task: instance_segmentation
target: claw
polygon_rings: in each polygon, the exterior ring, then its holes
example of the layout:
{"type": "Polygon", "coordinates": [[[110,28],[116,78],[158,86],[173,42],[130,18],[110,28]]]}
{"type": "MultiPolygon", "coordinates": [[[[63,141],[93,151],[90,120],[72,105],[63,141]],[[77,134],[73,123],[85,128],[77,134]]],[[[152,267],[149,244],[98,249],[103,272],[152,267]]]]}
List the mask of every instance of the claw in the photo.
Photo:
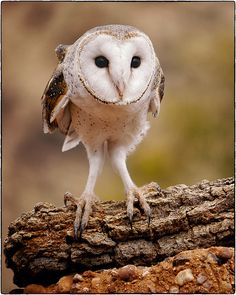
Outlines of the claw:
{"type": "Polygon", "coordinates": [[[78,240],[78,225],[74,223],[74,238],[77,242],[78,240]]]}
{"type": "Polygon", "coordinates": [[[147,217],[148,227],[150,226],[151,218],[151,210],[149,205],[147,201],[146,200],[146,195],[148,195],[152,192],[154,184],[155,183],[151,183],[151,184],[140,188],[136,188],[131,190],[127,193],[127,212],[129,223],[132,229],[133,208],[134,198],[135,196],[138,200],[141,208],[145,213],[145,214],[147,217]]]}
{"type": "Polygon", "coordinates": [[[74,237],[75,241],[77,241],[81,239],[82,235],[83,232],[86,226],[85,227],[82,223],[79,227],[78,224],[74,223],[74,237]]]}
{"type": "Polygon", "coordinates": [[[82,222],[80,226],[80,231],[79,238],[81,238],[83,232],[86,226],[86,224],[85,226],[82,222]]]}
{"type": "Polygon", "coordinates": [[[128,221],[132,231],[133,228],[132,225],[133,213],[131,212],[127,212],[128,217],[128,221]]]}
{"type": "Polygon", "coordinates": [[[76,205],[76,200],[73,195],[69,192],[66,192],[64,195],[64,205],[67,206],[67,202],[69,201],[70,202],[74,205],[76,205]]]}

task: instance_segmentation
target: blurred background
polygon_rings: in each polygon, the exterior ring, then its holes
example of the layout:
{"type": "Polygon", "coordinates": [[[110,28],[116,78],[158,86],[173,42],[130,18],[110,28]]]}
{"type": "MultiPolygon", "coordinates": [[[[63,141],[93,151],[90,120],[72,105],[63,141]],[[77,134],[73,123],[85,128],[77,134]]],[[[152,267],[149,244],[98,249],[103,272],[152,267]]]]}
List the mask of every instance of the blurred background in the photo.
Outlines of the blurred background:
{"type": "MultiPolygon", "coordinates": [[[[8,224],[26,211],[32,210],[36,202],[50,202],[58,206],[63,206],[63,195],[66,190],[78,196],[83,190],[87,179],[88,165],[86,154],[82,145],[65,153],[61,152],[63,137],[58,131],[51,135],[44,135],[42,130],[41,115],[41,97],[45,87],[57,63],[54,49],[59,44],[71,44],[88,29],[100,25],[117,23],[133,25],[148,34],[152,41],[166,77],[165,92],[159,117],[155,120],[150,116],[151,128],[148,134],[128,160],[128,167],[135,182],[140,185],[154,181],[158,182],[162,188],[179,183],[193,184],[204,179],[212,180],[218,178],[232,176],[234,172],[234,2],[180,2],[132,3],[46,2],[2,2],[2,157],[3,172],[2,219],[2,239],[6,237],[8,224]]],[[[96,191],[102,200],[115,199],[124,199],[123,187],[120,179],[112,170],[107,160],[103,173],[98,179],[96,191]]],[[[3,256],[2,292],[9,292],[14,287],[11,270],[6,269],[3,256]]]]}

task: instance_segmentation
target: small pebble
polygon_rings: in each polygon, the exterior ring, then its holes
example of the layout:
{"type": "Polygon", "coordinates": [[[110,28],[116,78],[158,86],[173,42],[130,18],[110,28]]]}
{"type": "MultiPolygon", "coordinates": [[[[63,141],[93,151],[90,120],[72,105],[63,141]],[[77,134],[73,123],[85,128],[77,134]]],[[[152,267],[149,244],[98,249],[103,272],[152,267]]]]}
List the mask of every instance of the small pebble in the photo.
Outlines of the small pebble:
{"type": "Polygon", "coordinates": [[[75,282],[75,283],[84,281],[83,277],[79,274],[75,274],[73,278],[73,282],[75,282]]]}
{"type": "Polygon", "coordinates": [[[143,274],[142,272],[142,277],[144,277],[148,275],[149,274],[150,274],[149,270],[144,270],[143,274]]]}
{"type": "Polygon", "coordinates": [[[35,284],[31,284],[29,285],[24,289],[24,293],[27,294],[40,294],[47,293],[45,288],[43,286],[35,284]]]}
{"type": "Polygon", "coordinates": [[[116,269],[112,269],[111,272],[110,272],[112,276],[117,276],[118,273],[116,269]]]}
{"type": "Polygon", "coordinates": [[[120,280],[127,281],[131,282],[132,281],[137,278],[137,270],[136,266],[132,265],[128,265],[123,267],[118,270],[118,274],[117,275],[120,280]]]}
{"type": "Polygon", "coordinates": [[[58,293],[70,293],[71,288],[73,281],[73,276],[66,276],[62,277],[58,282],[57,285],[58,293]]]}
{"type": "Polygon", "coordinates": [[[108,293],[115,293],[116,289],[114,284],[109,284],[107,287],[108,293]]]}
{"type": "Polygon", "coordinates": [[[229,293],[233,291],[232,288],[231,284],[225,281],[222,281],[221,284],[221,288],[222,288],[224,293],[229,293]]]}
{"type": "Polygon", "coordinates": [[[200,273],[197,278],[197,283],[199,284],[203,284],[207,279],[208,278],[204,275],[206,274],[200,273]]]}
{"type": "Polygon", "coordinates": [[[194,278],[192,272],[192,270],[190,269],[186,269],[184,270],[179,272],[176,277],[175,279],[177,284],[180,286],[182,286],[186,283],[193,280],[194,278]]]}
{"type": "Polygon", "coordinates": [[[98,277],[96,277],[91,280],[91,285],[93,288],[97,288],[99,285],[101,281],[102,280],[98,277]]]}
{"type": "Polygon", "coordinates": [[[212,283],[211,282],[207,280],[207,281],[204,282],[202,286],[207,289],[210,289],[212,287],[212,283]]]}
{"type": "Polygon", "coordinates": [[[216,255],[210,252],[209,252],[207,256],[207,260],[211,263],[217,263],[218,265],[219,260],[216,255]]]}
{"type": "Polygon", "coordinates": [[[169,290],[169,293],[175,293],[173,294],[178,293],[179,293],[179,287],[175,286],[171,286],[169,290]]]}
{"type": "Polygon", "coordinates": [[[156,288],[154,283],[152,282],[154,281],[149,280],[147,282],[146,280],[146,285],[151,293],[156,293],[156,288]]]}
{"type": "Polygon", "coordinates": [[[74,238],[74,231],[72,230],[67,230],[66,233],[67,236],[70,237],[74,238]]]}
{"type": "Polygon", "coordinates": [[[233,251],[231,249],[227,248],[221,248],[217,254],[218,257],[228,260],[229,259],[233,256],[233,251]]]}
{"type": "Polygon", "coordinates": [[[88,293],[89,292],[89,288],[88,287],[84,287],[83,289],[83,293],[84,292],[88,293]]]}

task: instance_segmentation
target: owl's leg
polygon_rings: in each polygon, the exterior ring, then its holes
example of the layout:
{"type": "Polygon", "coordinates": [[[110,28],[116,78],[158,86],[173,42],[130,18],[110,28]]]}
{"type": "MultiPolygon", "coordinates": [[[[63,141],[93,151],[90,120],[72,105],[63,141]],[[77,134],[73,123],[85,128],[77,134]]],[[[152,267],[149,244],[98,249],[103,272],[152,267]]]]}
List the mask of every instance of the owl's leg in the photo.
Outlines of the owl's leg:
{"type": "Polygon", "coordinates": [[[74,229],[75,239],[78,235],[78,230],[80,233],[80,237],[87,224],[90,216],[92,212],[92,208],[94,204],[98,199],[94,192],[94,188],[96,183],[97,178],[102,168],[104,161],[104,150],[102,146],[101,148],[94,150],[87,148],[87,152],[89,161],[89,173],[86,186],[84,191],[78,200],[74,198],[74,197],[67,193],[65,195],[65,202],[69,201],[73,203],[77,206],[76,215],[74,223],[74,229]]]}
{"type": "Polygon", "coordinates": [[[146,200],[146,197],[147,191],[151,189],[147,186],[146,186],[139,188],[135,185],[130,176],[126,165],[126,150],[120,147],[116,147],[114,148],[110,147],[109,152],[113,167],[117,170],[120,175],[124,185],[127,197],[127,213],[129,220],[129,222],[132,229],[133,210],[133,206],[135,197],[137,198],[139,202],[141,207],[144,211],[146,215],[148,220],[148,225],[150,222],[151,214],[151,210],[146,200]]]}

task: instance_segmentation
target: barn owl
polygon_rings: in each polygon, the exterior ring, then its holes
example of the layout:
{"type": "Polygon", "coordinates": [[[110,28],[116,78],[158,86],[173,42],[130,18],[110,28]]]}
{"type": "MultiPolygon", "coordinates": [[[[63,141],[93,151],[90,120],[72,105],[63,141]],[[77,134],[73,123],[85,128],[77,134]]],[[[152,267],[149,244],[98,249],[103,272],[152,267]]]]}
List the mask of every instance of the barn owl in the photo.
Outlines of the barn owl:
{"type": "Polygon", "coordinates": [[[60,45],[55,49],[58,60],[58,65],[47,85],[42,98],[43,129],[45,133],[52,133],[57,127],[65,136],[62,152],[72,149],[81,143],[85,146],[89,163],[89,172],[86,186],[80,197],[76,199],[69,193],[65,193],[65,203],[71,201],[77,206],[74,224],[75,237],[82,233],[87,225],[94,204],[97,200],[94,190],[97,178],[103,167],[105,154],[107,154],[114,168],[119,174],[123,182],[127,199],[127,214],[129,222],[132,228],[133,209],[134,199],[137,198],[146,216],[149,224],[151,215],[150,207],[145,198],[145,191],[149,186],[139,188],[132,180],[127,169],[126,162],[127,155],[132,152],[141,141],[149,128],[149,123],[147,117],[149,111],[156,117],[160,110],[160,105],[164,92],[164,75],[152,44],[148,36],[136,28],[125,25],[107,25],[93,28],[88,31],[73,44],[68,46],[60,45]]]}

